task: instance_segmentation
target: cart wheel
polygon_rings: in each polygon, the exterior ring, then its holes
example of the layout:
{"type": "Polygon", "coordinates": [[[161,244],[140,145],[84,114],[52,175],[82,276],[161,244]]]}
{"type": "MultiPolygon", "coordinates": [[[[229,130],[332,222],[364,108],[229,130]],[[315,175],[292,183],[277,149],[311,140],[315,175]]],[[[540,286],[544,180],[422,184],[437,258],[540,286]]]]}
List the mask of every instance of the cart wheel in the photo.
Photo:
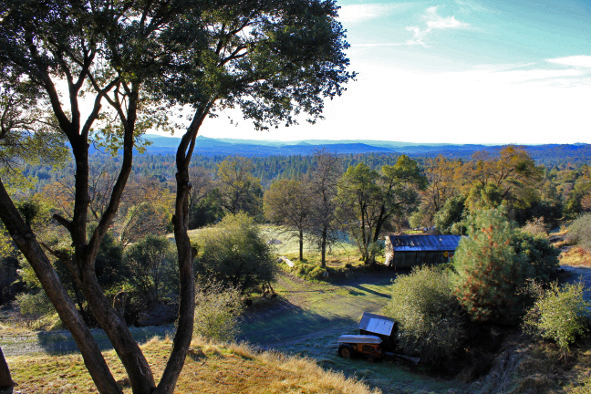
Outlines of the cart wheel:
{"type": "Polygon", "coordinates": [[[343,358],[349,359],[351,356],[351,350],[348,346],[342,345],[341,345],[338,350],[338,355],[343,358]]]}
{"type": "Polygon", "coordinates": [[[367,359],[368,362],[373,364],[374,363],[376,362],[376,358],[372,356],[368,356],[367,359]]]}

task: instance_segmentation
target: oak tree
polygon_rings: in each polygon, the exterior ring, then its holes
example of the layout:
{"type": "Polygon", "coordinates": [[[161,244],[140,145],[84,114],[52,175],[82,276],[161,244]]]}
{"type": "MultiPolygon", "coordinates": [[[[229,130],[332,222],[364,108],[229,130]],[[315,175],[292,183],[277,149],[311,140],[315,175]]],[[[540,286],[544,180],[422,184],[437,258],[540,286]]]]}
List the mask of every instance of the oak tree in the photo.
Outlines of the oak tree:
{"type": "MultiPolygon", "coordinates": [[[[205,118],[218,109],[237,106],[259,129],[280,124],[295,125],[299,113],[307,113],[311,122],[321,116],[324,100],[341,94],[344,85],[353,75],[347,71],[346,44],[342,27],[336,20],[338,6],[331,0],[254,1],[82,1],[63,0],[50,2],[1,0],[2,18],[0,22],[0,64],[2,74],[12,76],[16,87],[25,81],[44,99],[61,135],[68,140],[75,163],[75,190],[72,217],[53,216],[70,234],[74,251],[68,267],[89,303],[90,308],[112,343],[126,370],[133,393],[169,393],[173,391],[191,341],[195,296],[192,267],[194,252],[188,236],[188,200],[190,189],[189,167],[194,150],[196,136],[205,118]],[[151,127],[169,125],[166,110],[156,106],[160,103],[190,105],[194,110],[177,151],[177,193],[173,223],[178,255],[180,286],[179,317],[171,354],[159,383],[155,383],[151,369],[125,323],[101,289],[95,270],[95,260],[102,240],[117,214],[121,198],[130,174],[134,149],[141,146],[140,134],[151,127]],[[90,175],[90,144],[123,153],[108,201],[93,228],[89,229],[90,175]],[[84,102],[91,103],[88,109],[83,108],[84,102]]],[[[45,252],[16,209],[4,183],[0,182],[0,217],[20,250],[31,264],[43,287],[78,345],[86,365],[99,391],[105,393],[121,392],[90,332],[61,283],[45,252]]]]}

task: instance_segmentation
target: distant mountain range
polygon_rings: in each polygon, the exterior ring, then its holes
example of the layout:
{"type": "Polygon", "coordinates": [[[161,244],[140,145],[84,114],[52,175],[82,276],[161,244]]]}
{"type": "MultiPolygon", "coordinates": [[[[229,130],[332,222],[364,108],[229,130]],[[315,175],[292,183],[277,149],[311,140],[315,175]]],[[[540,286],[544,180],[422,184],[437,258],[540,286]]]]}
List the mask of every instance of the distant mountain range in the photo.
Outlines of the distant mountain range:
{"type": "MultiPolygon", "coordinates": [[[[485,150],[494,154],[503,147],[499,145],[482,145],[422,144],[391,141],[356,140],[324,140],[278,141],[245,140],[233,139],[217,139],[198,136],[196,154],[205,156],[224,155],[239,155],[249,157],[282,156],[297,155],[310,155],[319,150],[340,154],[404,154],[417,157],[433,157],[440,154],[450,158],[469,158],[474,152],[485,150]]],[[[543,162],[562,160],[570,160],[577,161],[591,159],[591,144],[547,144],[523,146],[535,160],[543,162]]],[[[146,134],[145,138],[153,143],[146,149],[146,154],[175,154],[181,138],[146,134]]]]}

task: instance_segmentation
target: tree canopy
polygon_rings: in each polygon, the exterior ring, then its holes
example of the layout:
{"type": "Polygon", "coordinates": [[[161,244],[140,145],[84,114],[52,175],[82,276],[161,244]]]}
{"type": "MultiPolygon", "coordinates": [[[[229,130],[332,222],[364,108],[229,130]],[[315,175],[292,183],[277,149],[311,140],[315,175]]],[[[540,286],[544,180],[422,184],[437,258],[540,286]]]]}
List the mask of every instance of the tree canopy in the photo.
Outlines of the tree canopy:
{"type": "MultiPolygon", "coordinates": [[[[67,139],[75,164],[72,217],[53,216],[70,234],[74,251],[68,267],[84,294],[95,317],[110,339],[126,370],[134,393],[169,393],[173,391],[190,343],[195,297],[192,268],[193,250],[187,234],[188,202],[191,186],[188,168],[195,148],[195,138],[205,118],[226,107],[237,107],[260,128],[296,123],[300,114],[307,114],[311,122],[321,117],[324,99],[341,94],[347,81],[352,78],[344,51],[347,47],[342,26],[336,20],[338,6],[331,0],[194,1],[176,0],[157,1],[61,0],[51,2],[0,0],[0,72],[7,77],[4,85],[16,88],[28,85],[43,104],[35,107],[47,112],[60,134],[67,139]],[[159,126],[170,130],[178,125],[168,119],[169,107],[178,104],[192,108],[177,154],[177,192],[173,222],[178,254],[180,285],[179,319],[172,352],[160,382],[156,385],[150,367],[128,329],[101,288],[95,272],[95,260],[102,240],[116,216],[131,170],[134,148],[142,148],[141,133],[159,126]],[[110,190],[98,215],[90,216],[91,176],[89,149],[91,145],[113,152],[122,150],[122,157],[110,190]],[[98,223],[90,229],[90,221],[98,223]]],[[[117,393],[121,392],[87,327],[64,288],[47,255],[17,210],[2,181],[0,185],[0,217],[20,250],[30,263],[61,318],[72,333],[99,392],[117,393]]]]}

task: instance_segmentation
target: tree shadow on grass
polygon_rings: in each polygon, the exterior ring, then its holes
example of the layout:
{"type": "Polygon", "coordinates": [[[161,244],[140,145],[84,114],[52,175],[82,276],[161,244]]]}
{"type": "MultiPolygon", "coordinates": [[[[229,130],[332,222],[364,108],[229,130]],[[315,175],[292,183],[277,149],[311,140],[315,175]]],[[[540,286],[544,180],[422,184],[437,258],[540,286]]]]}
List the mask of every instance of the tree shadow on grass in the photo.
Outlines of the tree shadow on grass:
{"type": "MultiPolygon", "coordinates": [[[[78,352],[79,350],[70,332],[66,331],[50,331],[48,332],[39,332],[37,335],[37,342],[44,352],[50,354],[60,354],[78,352]]],[[[174,326],[169,325],[167,326],[135,327],[130,327],[133,336],[137,342],[141,344],[146,342],[154,337],[162,338],[174,335],[174,326]]],[[[112,349],[112,344],[102,329],[91,329],[91,332],[101,350],[108,350],[112,349]]]]}
{"type": "Polygon", "coordinates": [[[241,332],[240,339],[262,347],[276,347],[296,341],[300,338],[316,335],[320,331],[357,323],[352,319],[334,315],[322,315],[295,305],[284,298],[278,296],[273,304],[264,310],[255,311],[244,317],[241,323],[241,332]]]}

